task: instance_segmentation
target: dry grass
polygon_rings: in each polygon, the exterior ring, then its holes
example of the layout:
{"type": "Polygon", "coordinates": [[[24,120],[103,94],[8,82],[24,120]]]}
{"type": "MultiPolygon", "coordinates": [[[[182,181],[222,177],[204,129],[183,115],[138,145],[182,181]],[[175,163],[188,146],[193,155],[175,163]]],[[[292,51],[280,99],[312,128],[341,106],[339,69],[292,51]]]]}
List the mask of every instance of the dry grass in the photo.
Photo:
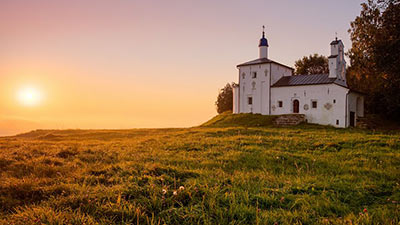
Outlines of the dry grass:
{"type": "Polygon", "coordinates": [[[400,220],[400,133],[378,133],[362,130],[338,129],[305,125],[291,128],[257,127],[233,127],[215,128],[205,127],[182,129],[93,130],[36,131],[14,137],[0,138],[0,224],[201,224],[309,224],[398,224],[400,220]]]}

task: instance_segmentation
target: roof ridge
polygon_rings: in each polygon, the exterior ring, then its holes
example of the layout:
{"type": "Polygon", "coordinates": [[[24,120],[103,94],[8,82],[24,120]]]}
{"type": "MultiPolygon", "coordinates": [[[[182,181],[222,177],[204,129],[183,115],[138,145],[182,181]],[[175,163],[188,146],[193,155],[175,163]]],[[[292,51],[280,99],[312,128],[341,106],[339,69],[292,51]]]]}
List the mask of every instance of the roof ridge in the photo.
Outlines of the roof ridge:
{"type": "Polygon", "coordinates": [[[237,67],[243,66],[254,65],[268,63],[274,63],[287,68],[293,70],[295,69],[291,67],[281,63],[275,61],[267,58],[259,58],[254,60],[253,60],[237,65],[237,67]]]}

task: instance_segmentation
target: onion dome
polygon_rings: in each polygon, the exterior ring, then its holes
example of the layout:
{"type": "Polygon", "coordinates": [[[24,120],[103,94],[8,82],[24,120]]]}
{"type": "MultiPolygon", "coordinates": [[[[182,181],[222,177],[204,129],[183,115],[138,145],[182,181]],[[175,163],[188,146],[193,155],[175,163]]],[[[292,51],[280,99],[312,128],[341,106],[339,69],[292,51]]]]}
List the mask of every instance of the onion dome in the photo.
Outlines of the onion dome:
{"type": "Polygon", "coordinates": [[[267,46],[268,48],[269,44],[268,46],[268,41],[265,37],[265,33],[263,30],[262,38],[261,38],[259,43],[259,47],[263,46],[267,46]]]}

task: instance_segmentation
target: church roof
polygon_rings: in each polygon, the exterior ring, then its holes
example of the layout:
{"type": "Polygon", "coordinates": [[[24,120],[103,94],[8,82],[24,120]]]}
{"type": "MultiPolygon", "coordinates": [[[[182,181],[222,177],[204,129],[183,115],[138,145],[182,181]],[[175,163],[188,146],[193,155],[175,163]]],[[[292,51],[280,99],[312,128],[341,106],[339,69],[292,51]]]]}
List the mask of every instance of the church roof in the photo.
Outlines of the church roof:
{"type": "Polygon", "coordinates": [[[269,45],[268,46],[268,41],[265,37],[265,33],[264,30],[265,26],[263,26],[263,30],[262,37],[260,40],[259,45],[259,47],[264,46],[268,47],[269,45]]]}
{"type": "Polygon", "coordinates": [[[330,45],[335,45],[341,42],[341,40],[339,40],[336,38],[335,40],[330,43],[330,45]]]}
{"type": "Polygon", "coordinates": [[[285,67],[289,69],[294,70],[293,68],[280,63],[274,61],[267,58],[260,58],[255,60],[254,60],[237,65],[237,67],[252,65],[255,65],[267,63],[272,63],[285,67]]]}
{"type": "Polygon", "coordinates": [[[267,39],[264,37],[263,36],[260,40],[259,45],[259,47],[263,46],[267,46],[268,47],[269,46],[268,43],[267,39]]]}
{"type": "Polygon", "coordinates": [[[272,87],[294,86],[305,85],[329,84],[333,83],[337,84],[341,86],[347,87],[344,81],[342,81],[336,78],[329,78],[329,74],[317,74],[315,75],[299,75],[285,76],[278,80],[272,87]]]}

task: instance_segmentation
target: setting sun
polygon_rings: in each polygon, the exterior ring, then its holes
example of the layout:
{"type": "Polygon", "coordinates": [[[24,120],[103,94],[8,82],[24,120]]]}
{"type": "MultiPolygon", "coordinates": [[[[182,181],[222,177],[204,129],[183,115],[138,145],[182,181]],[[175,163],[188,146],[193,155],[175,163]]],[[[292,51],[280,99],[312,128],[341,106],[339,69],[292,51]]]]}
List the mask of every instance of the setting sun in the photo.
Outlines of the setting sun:
{"type": "Polygon", "coordinates": [[[19,90],[17,94],[18,101],[23,105],[26,106],[35,106],[39,104],[41,102],[42,98],[42,94],[37,88],[31,87],[24,87],[19,90]]]}

